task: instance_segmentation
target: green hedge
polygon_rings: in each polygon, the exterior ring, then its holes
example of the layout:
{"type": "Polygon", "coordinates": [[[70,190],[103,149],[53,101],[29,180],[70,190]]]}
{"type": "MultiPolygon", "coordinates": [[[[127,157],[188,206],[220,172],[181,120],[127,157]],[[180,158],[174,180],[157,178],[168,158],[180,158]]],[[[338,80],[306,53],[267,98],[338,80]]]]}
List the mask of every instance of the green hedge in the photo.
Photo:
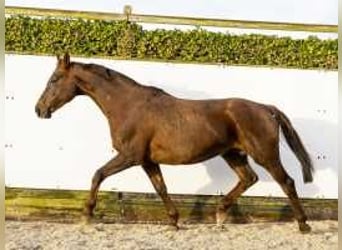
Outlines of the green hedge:
{"type": "Polygon", "coordinates": [[[306,39],[292,39],[288,37],[279,38],[275,36],[255,35],[235,35],[211,32],[201,29],[197,29],[189,31],[171,30],[164,30],[160,29],[151,31],[143,30],[140,25],[124,21],[76,20],[69,19],[65,20],[48,18],[44,19],[38,19],[26,17],[14,16],[6,18],[5,29],[6,51],[32,53],[44,53],[48,54],[61,53],[67,50],[73,55],[91,56],[95,55],[128,58],[168,60],[175,60],[184,62],[221,63],[231,65],[264,65],[286,67],[334,69],[338,69],[338,40],[321,40],[315,37],[310,37],[306,39]]]}

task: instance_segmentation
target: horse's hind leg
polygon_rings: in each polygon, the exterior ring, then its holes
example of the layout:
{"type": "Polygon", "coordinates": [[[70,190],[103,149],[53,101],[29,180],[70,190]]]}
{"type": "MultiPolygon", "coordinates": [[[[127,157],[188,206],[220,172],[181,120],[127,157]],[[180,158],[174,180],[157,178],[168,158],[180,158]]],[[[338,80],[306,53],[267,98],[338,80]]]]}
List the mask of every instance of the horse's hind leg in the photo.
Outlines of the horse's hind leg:
{"type": "Polygon", "coordinates": [[[162,173],[159,165],[155,163],[149,162],[145,162],[142,166],[145,171],[149,177],[155,189],[163,201],[167,210],[167,212],[171,220],[171,225],[175,227],[178,231],[179,228],[177,223],[178,223],[179,214],[177,210],[169,196],[167,192],[167,188],[163,179],[162,173]]]}
{"type": "Polygon", "coordinates": [[[298,222],[300,231],[304,233],[310,232],[311,230],[310,226],[306,223],[307,217],[305,214],[301,204],[299,200],[295,186],[294,180],[288,175],[280,161],[278,159],[277,163],[269,165],[270,166],[266,168],[277,182],[279,183],[282,189],[289,199],[294,212],[294,214],[298,222]]]}
{"type": "Polygon", "coordinates": [[[238,176],[240,180],[236,186],[223,198],[222,203],[218,208],[216,216],[217,224],[222,227],[222,224],[226,218],[226,212],[227,210],[239,196],[251,186],[257,182],[258,178],[256,174],[253,170],[248,163],[247,154],[241,151],[237,150],[230,150],[222,156],[224,159],[230,166],[238,176]]]}

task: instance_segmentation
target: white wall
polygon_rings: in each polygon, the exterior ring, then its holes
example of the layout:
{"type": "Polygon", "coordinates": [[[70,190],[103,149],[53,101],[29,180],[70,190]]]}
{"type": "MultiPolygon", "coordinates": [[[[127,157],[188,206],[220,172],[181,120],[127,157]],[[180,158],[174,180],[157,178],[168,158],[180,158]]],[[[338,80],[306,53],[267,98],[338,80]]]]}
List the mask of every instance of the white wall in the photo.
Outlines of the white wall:
{"type": "MultiPolygon", "coordinates": [[[[283,162],[290,175],[295,179],[299,195],[303,197],[314,197],[337,198],[338,192],[337,131],[338,75],[337,71],[323,71],[241,67],[229,67],[208,65],[179,64],[72,58],[78,61],[98,63],[122,72],[144,84],[157,86],[179,97],[195,99],[241,97],[276,105],[289,116],[304,142],[313,159],[316,170],[313,183],[304,185],[299,164],[282,137],[280,145],[283,162]]],[[[113,156],[108,126],[104,116],[88,97],[79,97],[56,112],[50,120],[37,119],[34,110],[34,106],[55,66],[55,57],[5,55],[6,70],[5,92],[6,96],[5,117],[6,141],[5,154],[6,186],[13,186],[43,188],[88,189],[94,172],[113,156]]],[[[189,193],[212,194],[219,192],[227,193],[237,182],[236,174],[217,156],[212,160],[190,166],[163,166],[162,170],[170,193],[189,193]]],[[[140,167],[135,167],[106,179],[102,185],[103,190],[115,189],[124,191],[155,192],[145,174],[140,167]]],[[[278,196],[285,196],[276,182],[260,167],[251,161],[261,180],[247,191],[245,195],[278,196]]]]}

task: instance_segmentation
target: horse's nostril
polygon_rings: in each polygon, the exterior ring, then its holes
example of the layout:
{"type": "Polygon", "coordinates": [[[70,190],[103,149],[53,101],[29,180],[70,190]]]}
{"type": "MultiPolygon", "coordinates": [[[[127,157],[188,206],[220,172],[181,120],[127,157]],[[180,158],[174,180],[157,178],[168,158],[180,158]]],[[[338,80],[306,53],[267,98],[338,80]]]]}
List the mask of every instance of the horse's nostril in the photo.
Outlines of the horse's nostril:
{"type": "Polygon", "coordinates": [[[36,105],[35,110],[36,113],[39,117],[40,115],[40,110],[36,105]]]}
{"type": "Polygon", "coordinates": [[[45,115],[45,118],[51,118],[51,113],[52,113],[50,109],[48,109],[45,115]]]}

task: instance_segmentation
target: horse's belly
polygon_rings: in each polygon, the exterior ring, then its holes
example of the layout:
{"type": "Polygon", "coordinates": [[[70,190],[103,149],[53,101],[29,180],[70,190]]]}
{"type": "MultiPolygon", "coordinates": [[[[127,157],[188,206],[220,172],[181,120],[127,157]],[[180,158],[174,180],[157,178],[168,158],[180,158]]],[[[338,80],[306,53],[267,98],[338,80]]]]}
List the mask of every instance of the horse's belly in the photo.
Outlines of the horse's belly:
{"type": "Polygon", "coordinates": [[[163,164],[190,164],[200,162],[210,158],[221,153],[226,150],[229,144],[219,142],[205,143],[195,140],[197,141],[184,141],[177,143],[169,143],[165,142],[161,143],[155,142],[151,144],[150,151],[150,158],[155,162],[163,164]]]}
{"type": "Polygon", "coordinates": [[[184,115],[177,120],[173,119],[173,123],[169,122],[161,121],[157,124],[161,125],[157,128],[151,139],[149,150],[151,159],[156,162],[167,164],[189,164],[199,162],[210,158],[227,150],[233,143],[236,137],[235,130],[230,128],[229,124],[222,118],[217,118],[213,115],[194,113],[188,115],[184,115]]]}

